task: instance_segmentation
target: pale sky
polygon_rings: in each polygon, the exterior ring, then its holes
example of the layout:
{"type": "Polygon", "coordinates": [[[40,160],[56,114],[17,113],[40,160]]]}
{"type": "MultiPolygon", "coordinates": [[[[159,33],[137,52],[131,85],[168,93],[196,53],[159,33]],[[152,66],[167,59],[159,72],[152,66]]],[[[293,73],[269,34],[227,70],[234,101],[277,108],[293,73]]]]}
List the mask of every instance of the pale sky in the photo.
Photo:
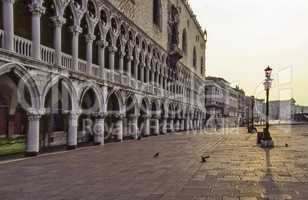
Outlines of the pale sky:
{"type": "Polygon", "coordinates": [[[299,105],[308,105],[308,0],[189,0],[190,3],[202,27],[207,29],[208,34],[207,53],[207,75],[214,76],[220,76],[225,78],[234,85],[238,84],[245,90],[247,95],[254,95],[260,98],[264,97],[262,82],[264,78],[264,69],[268,64],[274,69],[273,74],[274,82],[271,99],[286,99],[294,97],[299,105]]]}

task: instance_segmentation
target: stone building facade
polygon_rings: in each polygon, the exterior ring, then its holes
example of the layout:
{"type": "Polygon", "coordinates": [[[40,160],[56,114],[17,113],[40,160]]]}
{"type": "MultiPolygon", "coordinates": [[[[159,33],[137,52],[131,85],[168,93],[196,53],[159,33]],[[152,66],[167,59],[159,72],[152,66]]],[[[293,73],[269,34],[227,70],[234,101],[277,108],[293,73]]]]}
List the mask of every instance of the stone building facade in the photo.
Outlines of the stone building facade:
{"type": "Polygon", "coordinates": [[[206,117],[203,88],[205,73],[205,60],[206,38],[186,0],[150,0],[146,1],[138,0],[30,0],[2,0],[0,4],[0,59],[0,122],[0,134],[9,136],[27,134],[26,152],[35,156],[41,148],[65,144],[70,149],[76,148],[80,143],[89,142],[100,144],[110,141],[121,141],[129,138],[136,139],[145,136],[203,129],[206,117]]]}

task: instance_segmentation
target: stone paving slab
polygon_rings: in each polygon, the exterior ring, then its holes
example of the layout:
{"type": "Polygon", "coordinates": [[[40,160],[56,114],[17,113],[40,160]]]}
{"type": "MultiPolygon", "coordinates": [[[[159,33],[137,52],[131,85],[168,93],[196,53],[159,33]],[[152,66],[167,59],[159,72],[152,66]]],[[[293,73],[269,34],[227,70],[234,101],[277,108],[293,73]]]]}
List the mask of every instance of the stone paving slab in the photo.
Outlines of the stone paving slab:
{"type": "MultiPolygon", "coordinates": [[[[281,126],[272,128],[273,137],[276,145],[275,149],[267,150],[261,149],[255,144],[256,135],[247,134],[245,129],[237,130],[232,130],[232,134],[210,134],[211,133],[171,135],[146,138],[140,141],[132,141],[114,144],[109,144],[102,147],[90,147],[69,152],[46,155],[14,162],[0,164],[0,200],[85,200],[208,200],[286,200],[290,199],[299,200],[308,200],[308,138],[305,134],[308,130],[308,126],[281,126]],[[205,164],[200,162],[200,155],[211,155],[205,164]],[[154,160],[153,156],[156,152],[160,152],[160,156],[154,160]],[[284,147],[287,142],[290,147],[284,147]]],[[[228,133],[228,129],[223,132],[228,133]]]]}

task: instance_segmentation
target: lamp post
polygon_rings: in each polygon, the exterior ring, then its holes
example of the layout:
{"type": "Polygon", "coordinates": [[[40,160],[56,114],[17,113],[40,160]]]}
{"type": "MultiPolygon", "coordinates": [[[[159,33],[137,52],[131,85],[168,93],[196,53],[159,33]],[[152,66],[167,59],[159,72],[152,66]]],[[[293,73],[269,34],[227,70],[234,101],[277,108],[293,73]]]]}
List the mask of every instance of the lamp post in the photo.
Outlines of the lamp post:
{"type": "Polygon", "coordinates": [[[264,130],[264,135],[262,145],[264,147],[272,147],[273,145],[273,143],[272,138],[269,131],[269,92],[272,85],[273,78],[272,80],[271,78],[272,68],[271,68],[268,66],[265,70],[265,76],[266,78],[264,82],[264,85],[266,93],[266,127],[264,130]]]}

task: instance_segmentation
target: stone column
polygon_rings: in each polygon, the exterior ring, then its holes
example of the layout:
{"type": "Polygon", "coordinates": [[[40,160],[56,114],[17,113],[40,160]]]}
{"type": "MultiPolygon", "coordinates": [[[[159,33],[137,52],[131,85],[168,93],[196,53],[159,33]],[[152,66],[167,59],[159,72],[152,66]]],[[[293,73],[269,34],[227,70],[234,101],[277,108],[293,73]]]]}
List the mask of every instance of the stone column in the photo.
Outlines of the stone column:
{"type": "Polygon", "coordinates": [[[162,133],[165,134],[167,133],[168,123],[167,124],[167,119],[164,117],[162,120],[162,133]]]}
{"type": "Polygon", "coordinates": [[[15,0],[3,0],[3,20],[4,36],[4,40],[3,38],[4,44],[4,48],[11,51],[14,51],[14,11],[14,5],[15,0]]]}
{"type": "Polygon", "coordinates": [[[108,42],[104,41],[105,40],[101,40],[97,42],[98,44],[98,61],[100,69],[100,76],[103,77],[105,65],[105,50],[107,46],[108,48],[108,42]]]}
{"type": "Polygon", "coordinates": [[[124,52],[120,52],[119,59],[119,68],[120,74],[123,74],[124,70],[124,59],[125,53],[124,52]]]}
{"type": "Polygon", "coordinates": [[[135,139],[137,140],[139,136],[138,123],[138,117],[140,116],[135,115],[131,115],[130,117],[130,121],[131,125],[130,126],[130,130],[134,135],[134,139],[135,139]]]}
{"type": "Polygon", "coordinates": [[[180,120],[178,118],[176,121],[176,130],[177,132],[181,131],[180,122],[180,120]]]}
{"type": "Polygon", "coordinates": [[[144,136],[150,136],[150,117],[148,116],[144,116],[145,120],[144,118],[144,123],[145,121],[143,132],[144,130],[144,136]]]}
{"type": "Polygon", "coordinates": [[[135,77],[135,80],[138,80],[138,71],[139,61],[137,60],[136,59],[134,69],[135,75],[134,73],[135,77]]]}
{"type": "Polygon", "coordinates": [[[181,131],[185,131],[185,119],[181,119],[181,131]]]}
{"type": "Polygon", "coordinates": [[[66,19],[62,18],[64,17],[55,16],[57,17],[53,17],[52,20],[54,24],[54,38],[53,38],[55,53],[55,64],[58,66],[62,65],[61,60],[62,42],[62,25],[66,23],[66,19]]]}
{"type": "Polygon", "coordinates": [[[150,83],[154,85],[155,85],[155,73],[157,73],[153,70],[150,70],[151,74],[151,78],[150,83]]]}
{"type": "Polygon", "coordinates": [[[155,116],[153,117],[154,123],[154,130],[153,134],[155,135],[159,135],[160,133],[159,120],[159,116],[155,116]]]}
{"type": "Polygon", "coordinates": [[[169,126],[171,134],[172,133],[176,132],[175,131],[174,126],[174,120],[171,116],[169,126]]]}
{"type": "Polygon", "coordinates": [[[87,34],[86,37],[87,48],[86,53],[87,66],[89,75],[93,75],[92,72],[92,68],[93,52],[93,42],[95,39],[96,38],[95,35],[91,34],[87,34]]]}
{"type": "Polygon", "coordinates": [[[32,12],[32,50],[31,55],[36,59],[40,60],[41,58],[41,15],[45,13],[45,8],[38,3],[32,3],[34,4],[30,4],[30,12],[32,12]]]}
{"type": "Polygon", "coordinates": [[[127,62],[127,76],[129,77],[129,81],[131,78],[131,65],[133,58],[132,56],[129,56],[127,62]]]}
{"type": "Polygon", "coordinates": [[[72,150],[77,148],[78,139],[77,137],[78,125],[78,121],[79,115],[76,113],[70,113],[68,119],[69,119],[68,126],[68,141],[67,148],[68,150],[72,150]]]}
{"type": "Polygon", "coordinates": [[[95,145],[103,145],[104,143],[104,124],[105,126],[104,120],[104,116],[103,114],[99,114],[95,116],[97,117],[96,118],[94,128],[94,141],[95,145]]]}
{"type": "Polygon", "coordinates": [[[117,51],[117,48],[112,46],[110,47],[108,47],[109,53],[109,67],[111,72],[114,72],[115,56],[115,52],[117,51]]]}
{"type": "Polygon", "coordinates": [[[144,82],[151,83],[150,78],[150,68],[147,67],[145,68],[146,72],[146,81],[144,82]]]}
{"type": "Polygon", "coordinates": [[[188,117],[186,120],[186,129],[185,127],[186,131],[188,131],[190,130],[190,119],[188,117]]]}
{"type": "Polygon", "coordinates": [[[141,71],[140,69],[141,77],[140,75],[141,79],[141,82],[144,82],[144,67],[145,69],[144,64],[139,65],[141,66],[141,71]]]}
{"type": "Polygon", "coordinates": [[[74,70],[78,71],[78,63],[79,57],[78,59],[79,43],[79,34],[82,33],[82,28],[79,26],[73,26],[71,27],[72,37],[72,57],[74,70]]]}
{"type": "Polygon", "coordinates": [[[117,120],[115,126],[116,135],[118,140],[122,142],[123,140],[123,120],[124,116],[120,115],[118,117],[117,115],[117,120]]]}
{"type": "Polygon", "coordinates": [[[40,124],[40,120],[41,116],[37,114],[29,114],[28,117],[28,121],[29,121],[27,137],[26,154],[29,156],[34,156],[38,155],[39,151],[39,140],[40,124]]]}

